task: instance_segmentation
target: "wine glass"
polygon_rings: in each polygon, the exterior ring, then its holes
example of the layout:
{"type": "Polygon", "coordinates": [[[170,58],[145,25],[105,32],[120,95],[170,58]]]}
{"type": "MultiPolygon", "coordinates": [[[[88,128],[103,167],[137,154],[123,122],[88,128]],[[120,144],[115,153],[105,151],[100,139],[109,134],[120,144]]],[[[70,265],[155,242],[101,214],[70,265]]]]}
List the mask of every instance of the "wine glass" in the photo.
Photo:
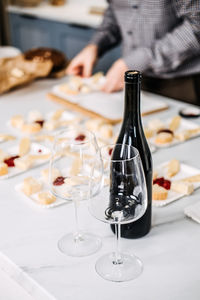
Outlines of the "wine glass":
{"type": "Polygon", "coordinates": [[[147,207],[147,193],[145,177],[141,161],[138,150],[130,145],[121,144],[109,145],[100,148],[104,169],[104,185],[100,193],[89,200],[89,210],[93,216],[102,221],[111,224],[115,224],[116,240],[116,251],[113,253],[106,254],[97,261],[95,266],[97,273],[105,279],[117,282],[121,282],[131,280],[135,278],[141,274],[143,268],[140,259],[133,255],[133,254],[121,253],[120,246],[120,234],[121,224],[127,224],[136,221],[144,214],[147,207]]]}
{"type": "Polygon", "coordinates": [[[58,248],[64,253],[71,256],[84,256],[89,255],[97,251],[101,246],[101,239],[93,234],[82,232],[79,227],[78,220],[78,210],[79,202],[97,194],[102,185],[102,181],[103,167],[99,149],[94,134],[89,131],[77,128],[67,130],[63,130],[56,135],[53,147],[51,161],[50,160],[49,180],[52,193],[56,196],[67,201],[71,201],[74,203],[75,211],[75,221],[76,227],[74,233],[69,233],[62,237],[58,242],[58,248]]]}

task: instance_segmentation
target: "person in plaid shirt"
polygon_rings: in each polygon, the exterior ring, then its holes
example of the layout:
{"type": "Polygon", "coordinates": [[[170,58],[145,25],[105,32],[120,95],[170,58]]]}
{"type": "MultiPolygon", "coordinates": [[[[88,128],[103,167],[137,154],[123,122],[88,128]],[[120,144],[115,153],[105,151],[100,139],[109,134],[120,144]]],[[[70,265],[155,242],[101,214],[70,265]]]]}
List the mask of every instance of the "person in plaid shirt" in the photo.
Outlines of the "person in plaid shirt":
{"type": "Polygon", "coordinates": [[[144,89],[178,99],[195,103],[200,105],[200,0],[109,0],[107,9],[104,15],[103,21],[90,42],[72,61],[67,70],[67,74],[79,75],[87,77],[92,74],[92,70],[98,58],[110,49],[121,43],[122,49],[121,57],[111,66],[106,75],[106,80],[102,90],[109,93],[123,89],[123,81],[124,72],[128,69],[138,69],[144,74],[143,85],[144,89]]]}

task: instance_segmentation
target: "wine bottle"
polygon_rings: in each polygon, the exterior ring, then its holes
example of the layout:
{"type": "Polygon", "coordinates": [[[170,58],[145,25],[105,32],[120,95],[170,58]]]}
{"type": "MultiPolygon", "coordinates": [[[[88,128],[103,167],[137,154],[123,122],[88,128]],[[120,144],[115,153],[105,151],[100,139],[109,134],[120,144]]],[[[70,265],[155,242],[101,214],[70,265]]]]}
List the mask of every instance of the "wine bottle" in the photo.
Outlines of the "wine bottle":
{"type": "MultiPolygon", "coordinates": [[[[141,79],[141,72],[134,70],[132,70],[125,72],[125,99],[124,116],[122,125],[117,142],[119,144],[126,144],[131,145],[138,149],[141,159],[144,171],[146,182],[147,188],[148,204],[147,209],[144,215],[138,220],[132,223],[126,224],[121,226],[121,236],[125,238],[138,238],[143,236],[147,234],[151,227],[151,221],[152,199],[152,159],[150,150],[146,139],[144,133],[142,125],[140,107],[140,101],[141,79]]],[[[115,231],[114,225],[111,225],[112,230],[115,231]]],[[[112,192],[110,195],[112,199],[112,192]]]]}

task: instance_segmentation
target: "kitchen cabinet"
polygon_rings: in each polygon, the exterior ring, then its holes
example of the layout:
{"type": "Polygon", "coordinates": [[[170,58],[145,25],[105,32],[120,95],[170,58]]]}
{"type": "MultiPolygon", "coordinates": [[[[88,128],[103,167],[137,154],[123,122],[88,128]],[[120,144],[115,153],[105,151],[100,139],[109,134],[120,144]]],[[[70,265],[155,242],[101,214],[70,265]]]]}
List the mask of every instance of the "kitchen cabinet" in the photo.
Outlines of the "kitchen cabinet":
{"type": "MultiPolygon", "coordinates": [[[[35,16],[23,14],[9,13],[9,17],[11,40],[11,44],[16,47],[23,51],[36,47],[50,47],[58,49],[62,51],[66,54],[69,59],[72,59],[83,47],[87,45],[95,31],[95,29],[90,27],[81,25],[59,22],[52,20],[42,19],[35,16]]],[[[116,47],[118,48],[113,49],[101,58],[95,68],[95,71],[102,70],[106,72],[111,65],[120,55],[120,47],[116,47]]]]}

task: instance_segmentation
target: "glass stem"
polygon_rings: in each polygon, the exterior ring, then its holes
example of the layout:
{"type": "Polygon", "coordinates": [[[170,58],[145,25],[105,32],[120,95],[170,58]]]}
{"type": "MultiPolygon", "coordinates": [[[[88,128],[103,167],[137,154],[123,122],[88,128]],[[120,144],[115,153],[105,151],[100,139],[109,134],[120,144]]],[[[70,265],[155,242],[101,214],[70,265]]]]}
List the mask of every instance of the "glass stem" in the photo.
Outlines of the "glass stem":
{"type": "Polygon", "coordinates": [[[116,244],[115,259],[115,261],[113,263],[117,265],[121,264],[123,263],[122,258],[120,252],[121,248],[120,250],[121,234],[121,226],[120,222],[119,222],[115,224],[115,228],[116,244]]]}
{"type": "Polygon", "coordinates": [[[77,200],[74,200],[75,217],[75,227],[74,238],[74,242],[78,242],[82,240],[83,240],[82,234],[80,232],[78,218],[78,205],[77,200]]]}

